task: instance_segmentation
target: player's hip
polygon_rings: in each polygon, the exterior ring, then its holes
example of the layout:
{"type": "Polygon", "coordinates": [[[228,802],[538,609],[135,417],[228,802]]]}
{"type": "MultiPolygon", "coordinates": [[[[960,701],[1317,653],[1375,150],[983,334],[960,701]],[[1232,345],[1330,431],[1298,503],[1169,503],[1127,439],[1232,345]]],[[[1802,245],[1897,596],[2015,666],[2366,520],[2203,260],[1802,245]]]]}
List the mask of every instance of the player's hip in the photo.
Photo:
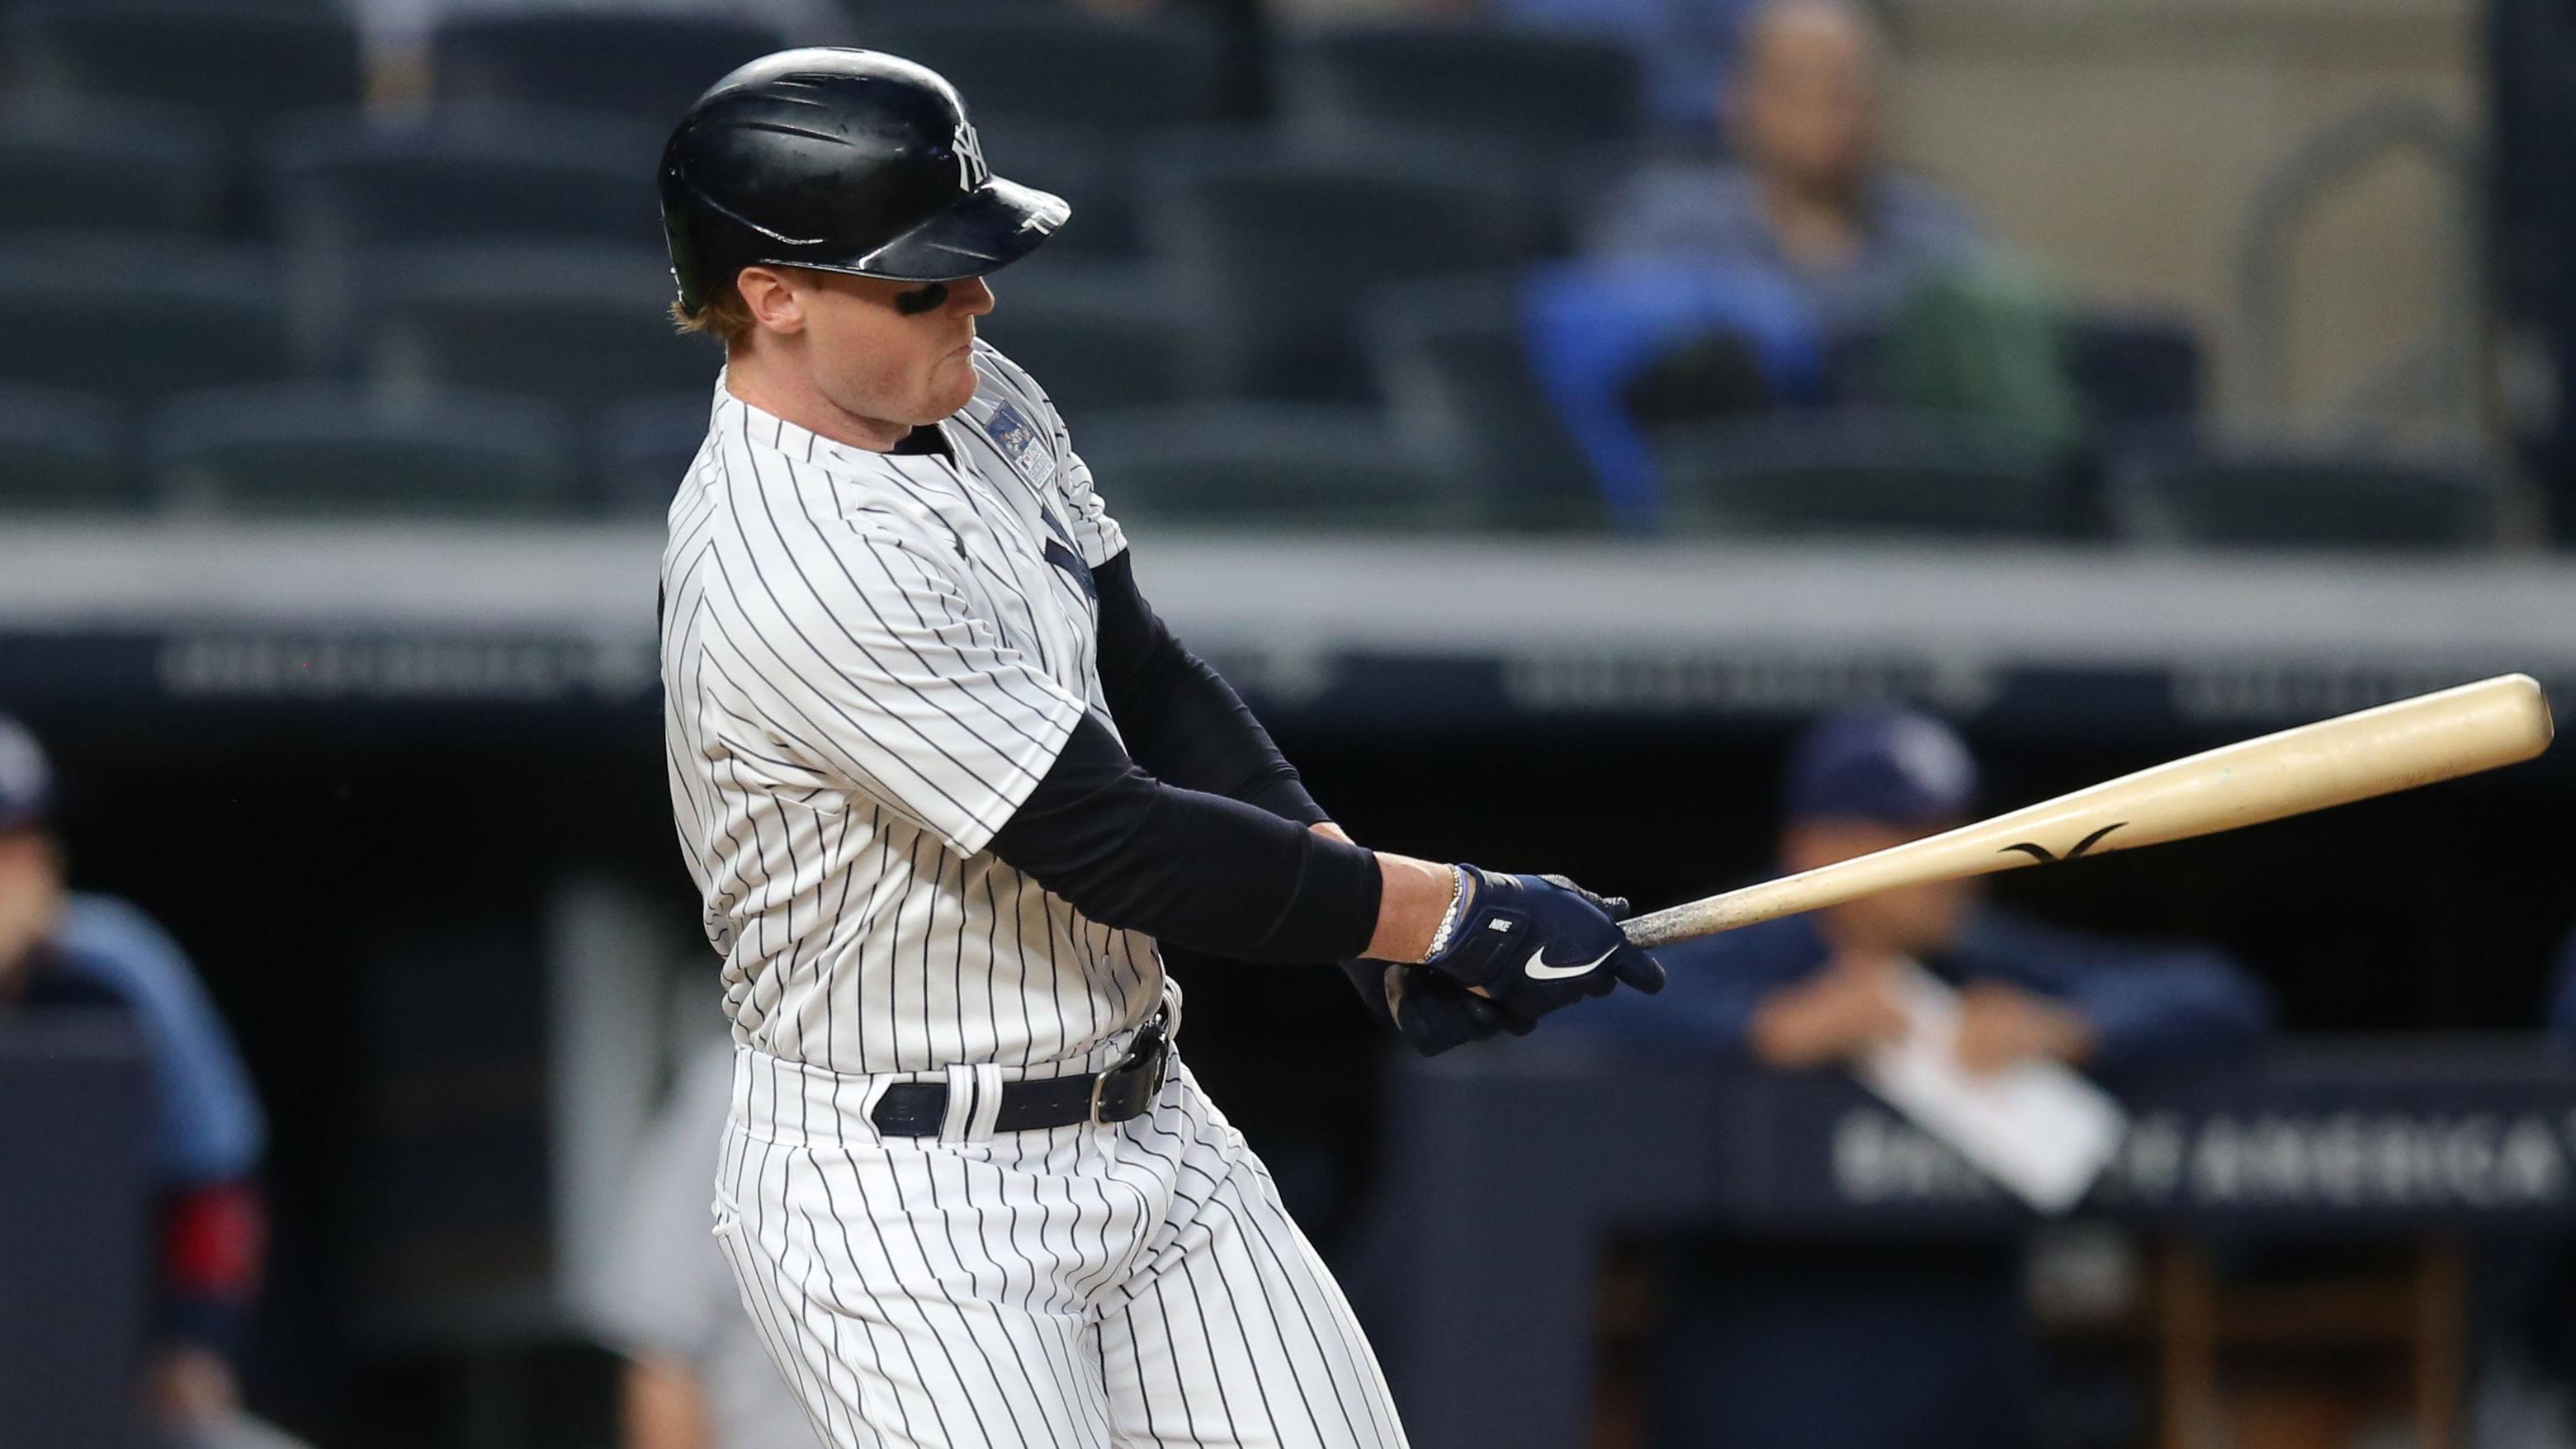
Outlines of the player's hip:
{"type": "MultiPolygon", "coordinates": [[[[883,1071],[846,1071],[834,1058],[851,1054],[826,1031],[796,1030],[792,1001],[752,1029],[737,1031],[732,1120],[757,1142],[801,1148],[1006,1142],[1024,1156],[1057,1134],[1107,1131],[1169,1109],[1207,1117],[1216,1115],[1179,1065],[1176,1046],[1182,1015],[1180,988],[1158,974],[1129,999],[1102,1003],[1091,1024],[1066,1034],[1072,1047],[1052,1054],[1025,1052],[1026,1064],[1012,1063],[986,1043],[955,1043],[954,1059],[883,1071]],[[837,1046],[844,1051],[798,1051],[799,1046],[837,1046]]],[[[918,1042],[913,1052],[879,1050],[886,1060],[925,1054],[918,1042]]]]}
{"type": "Polygon", "coordinates": [[[934,941],[896,936],[815,943],[815,949],[754,952],[756,934],[738,938],[722,973],[725,1009],[740,1042],[782,1059],[850,1077],[936,1077],[958,1065],[990,1064],[1003,1081],[1099,1070],[1162,1001],[1169,981],[1152,951],[1076,949],[1067,943],[994,946],[981,936],[934,941]]]}

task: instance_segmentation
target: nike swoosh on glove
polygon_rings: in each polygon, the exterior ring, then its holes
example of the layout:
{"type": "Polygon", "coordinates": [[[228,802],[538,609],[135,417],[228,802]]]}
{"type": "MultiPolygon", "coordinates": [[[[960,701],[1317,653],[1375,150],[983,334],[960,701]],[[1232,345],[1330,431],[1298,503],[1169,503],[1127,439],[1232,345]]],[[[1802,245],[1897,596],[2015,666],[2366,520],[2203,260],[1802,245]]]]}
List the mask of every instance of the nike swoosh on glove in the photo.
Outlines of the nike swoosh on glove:
{"type": "Polygon", "coordinates": [[[1610,912],[1611,902],[1558,877],[1501,874],[1464,865],[1471,891],[1445,949],[1423,965],[1483,993],[1514,1019],[1530,1022],[1587,996],[1606,995],[1623,983],[1652,995],[1666,982],[1663,968],[1626,938],[1610,912]]]}

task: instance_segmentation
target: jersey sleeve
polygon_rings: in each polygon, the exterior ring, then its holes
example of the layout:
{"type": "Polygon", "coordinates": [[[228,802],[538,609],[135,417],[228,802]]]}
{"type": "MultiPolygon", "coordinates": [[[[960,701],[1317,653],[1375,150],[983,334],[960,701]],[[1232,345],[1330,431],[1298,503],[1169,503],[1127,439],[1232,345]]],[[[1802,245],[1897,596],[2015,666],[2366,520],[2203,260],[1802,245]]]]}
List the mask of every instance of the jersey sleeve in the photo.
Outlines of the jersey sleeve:
{"type": "Polygon", "coordinates": [[[1087,705],[1006,641],[966,586],[968,564],[953,540],[944,547],[929,529],[894,529],[864,513],[843,517],[831,507],[829,485],[817,475],[815,488],[756,505],[765,511],[739,557],[725,560],[747,637],[729,641],[744,676],[730,681],[744,719],[720,721],[714,735],[751,773],[770,773],[786,793],[802,782],[874,799],[924,827],[962,856],[979,852],[1042,778],[1087,705]]]}
{"type": "Polygon", "coordinates": [[[1067,525],[1085,565],[1097,569],[1127,548],[1127,538],[1099,495],[1090,467],[1074,450],[1066,422],[1044,390],[1028,372],[986,343],[977,343],[979,355],[992,374],[1043,420],[1055,466],[1054,482],[1067,512],[1067,525]]]}
{"type": "Polygon", "coordinates": [[[165,1188],[245,1178],[257,1170],[266,1144],[266,1119],[231,1035],[179,944],[139,908],[114,897],[78,893],[72,898],[58,933],[71,958],[129,1004],[150,1054],[156,1104],[156,1154],[165,1188]]]}

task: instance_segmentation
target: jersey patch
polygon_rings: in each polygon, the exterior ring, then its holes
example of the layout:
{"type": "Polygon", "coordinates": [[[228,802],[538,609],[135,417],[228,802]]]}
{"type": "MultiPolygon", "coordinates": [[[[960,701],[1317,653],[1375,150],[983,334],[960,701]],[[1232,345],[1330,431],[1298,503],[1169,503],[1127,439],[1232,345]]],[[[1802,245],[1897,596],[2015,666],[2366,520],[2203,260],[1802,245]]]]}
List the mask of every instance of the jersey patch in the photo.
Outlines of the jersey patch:
{"type": "Polygon", "coordinates": [[[987,435],[1004,458],[1033,486],[1043,488],[1050,484],[1056,472],[1056,462],[1044,436],[1010,404],[1005,403],[995,409],[985,426],[987,435]]]}

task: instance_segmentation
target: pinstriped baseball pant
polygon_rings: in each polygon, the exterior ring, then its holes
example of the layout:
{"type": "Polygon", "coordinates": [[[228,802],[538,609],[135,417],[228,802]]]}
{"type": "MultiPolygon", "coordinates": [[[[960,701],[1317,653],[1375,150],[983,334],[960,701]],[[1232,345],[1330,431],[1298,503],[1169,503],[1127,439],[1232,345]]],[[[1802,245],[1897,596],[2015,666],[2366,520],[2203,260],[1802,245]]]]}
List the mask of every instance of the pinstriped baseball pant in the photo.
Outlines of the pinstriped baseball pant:
{"type": "MultiPolygon", "coordinates": [[[[997,1134],[955,1117],[938,1138],[878,1138],[866,1116],[885,1077],[833,1075],[745,1049],[737,1053],[735,1098],[718,1173],[715,1228],[756,1326],[824,1442],[838,1449],[1129,1449],[1136,1445],[1211,1449],[1402,1449],[1406,1442],[1373,1354],[1333,1280],[1283,1210],[1267,1172],[1177,1061],[1152,1111],[1122,1125],[997,1134]]],[[[950,1071],[951,1102],[992,1102],[997,1070],[958,1068],[950,1071]]]]}

